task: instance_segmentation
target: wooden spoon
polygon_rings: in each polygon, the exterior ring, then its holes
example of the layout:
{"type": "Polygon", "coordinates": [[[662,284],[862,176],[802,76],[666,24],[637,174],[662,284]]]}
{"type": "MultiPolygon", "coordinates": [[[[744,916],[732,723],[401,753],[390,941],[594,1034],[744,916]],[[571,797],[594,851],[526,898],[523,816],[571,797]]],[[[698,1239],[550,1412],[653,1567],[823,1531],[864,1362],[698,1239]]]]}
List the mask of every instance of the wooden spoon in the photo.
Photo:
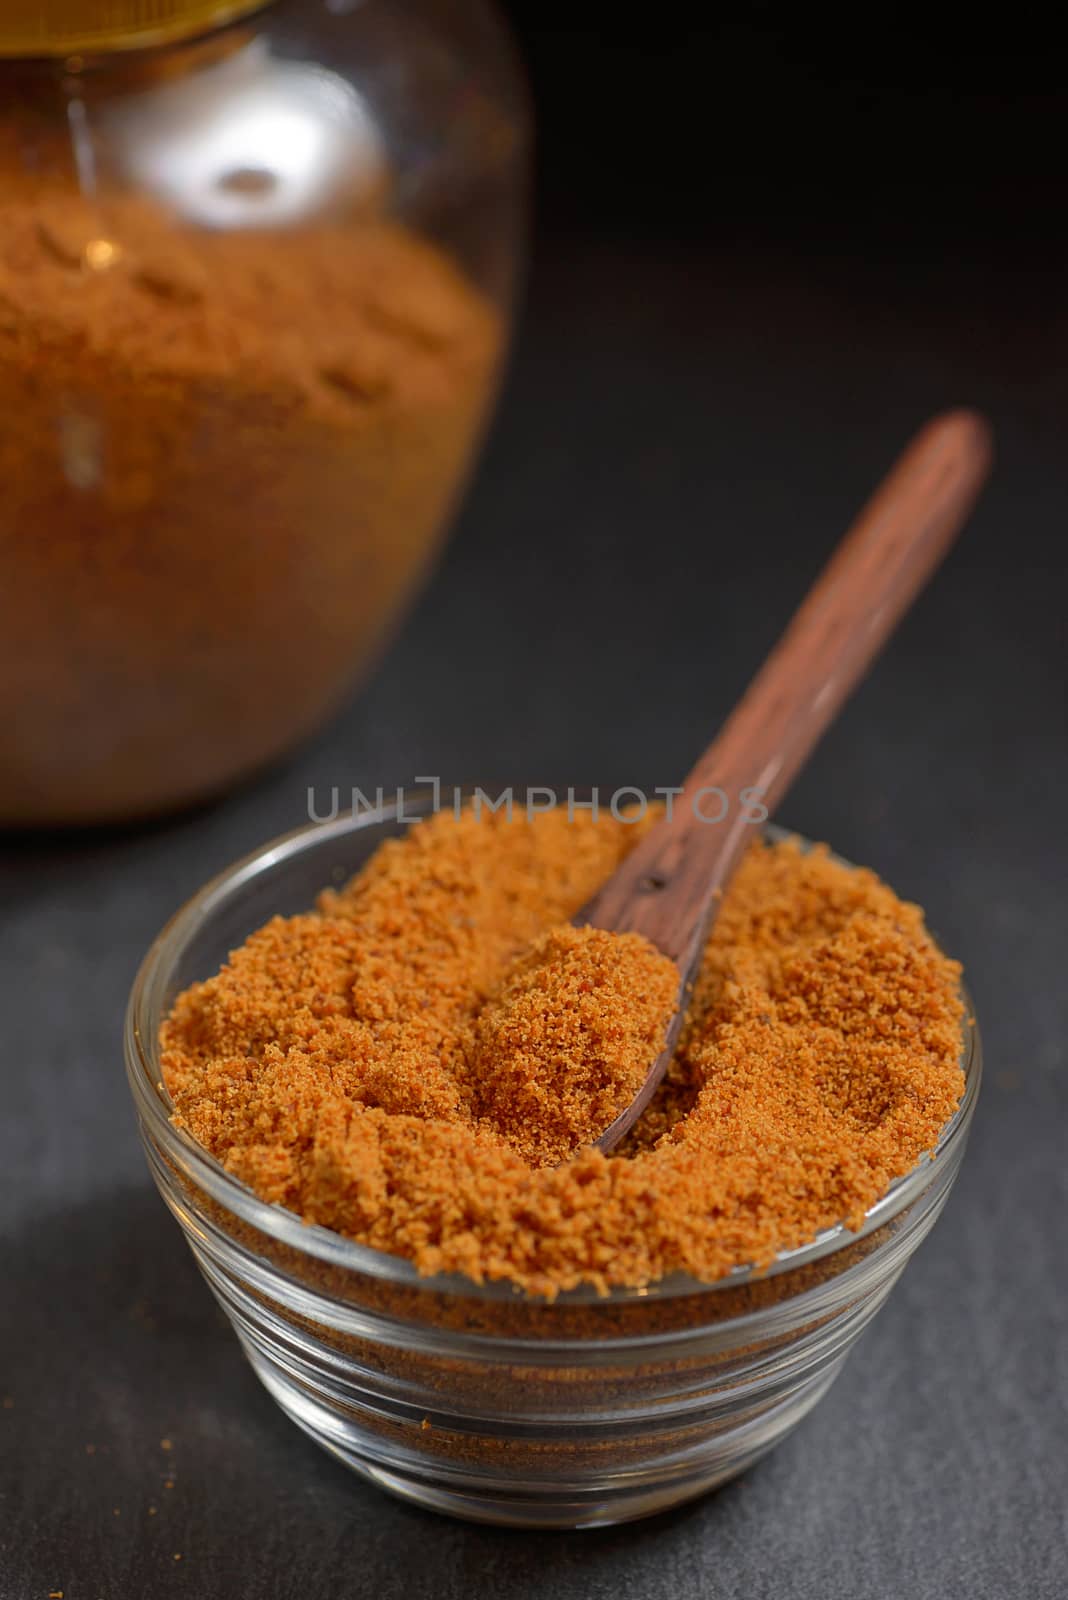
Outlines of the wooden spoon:
{"type": "Polygon", "coordinates": [[[665,819],[652,829],[574,920],[575,924],[643,935],[679,967],[679,1003],[664,1048],[634,1099],[596,1141],[601,1150],[609,1150],[628,1131],[649,1102],[673,1054],[695,976],[720,899],[749,842],[761,807],[772,813],[831,721],[943,558],[970,512],[990,468],[990,431],[978,416],[959,410],[932,421],[915,438],[859,516],[719,734],[695,766],[665,819]]]}

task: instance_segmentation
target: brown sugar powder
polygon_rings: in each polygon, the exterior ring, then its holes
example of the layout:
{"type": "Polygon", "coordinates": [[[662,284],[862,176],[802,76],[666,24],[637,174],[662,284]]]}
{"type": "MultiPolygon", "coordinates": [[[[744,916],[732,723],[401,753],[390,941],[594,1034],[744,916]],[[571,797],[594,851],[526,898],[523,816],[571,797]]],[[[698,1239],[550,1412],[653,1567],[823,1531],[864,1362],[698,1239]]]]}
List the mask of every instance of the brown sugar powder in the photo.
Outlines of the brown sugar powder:
{"type": "Polygon", "coordinates": [[[163,1071],[179,1123],[262,1197],[369,1246],[411,1259],[422,1272],[455,1271],[551,1295],[578,1284],[641,1286],[678,1270],[711,1282],[739,1264],[761,1264],[842,1220],[851,1224],[934,1144],[962,1094],[960,969],[933,945],[918,908],[901,901],[873,875],[790,841],[752,847],[723,902],[669,1076],[622,1149],[606,1157],[590,1145],[636,1088],[662,1041],[675,996],[675,968],[642,940],[565,926],[649,825],[553,812],[514,822],[502,815],[438,815],[384,845],[352,883],[303,916],[275,920],[250,938],[217,976],[182,995],[163,1029],[163,1071]]]}
{"type": "Polygon", "coordinates": [[[565,925],[551,930],[515,963],[478,1018],[466,1057],[470,1100],[475,1116],[492,1124],[532,1166],[554,1165],[594,1140],[634,1098],[661,1050],[678,999],[679,977],[675,965],[640,936],[565,925]]]}
{"type": "Polygon", "coordinates": [[[147,196],[107,185],[91,197],[80,192],[64,129],[34,115],[33,102],[0,106],[0,472],[5,488],[0,510],[0,823],[16,824],[128,817],[204,796],[277,755],[330,712],[378,643],[425,565],[474,446],[492,391],[503,336],[498,311],[440,250],[376,210],[280,230],[213,231],[185,225],[147,196]]]}

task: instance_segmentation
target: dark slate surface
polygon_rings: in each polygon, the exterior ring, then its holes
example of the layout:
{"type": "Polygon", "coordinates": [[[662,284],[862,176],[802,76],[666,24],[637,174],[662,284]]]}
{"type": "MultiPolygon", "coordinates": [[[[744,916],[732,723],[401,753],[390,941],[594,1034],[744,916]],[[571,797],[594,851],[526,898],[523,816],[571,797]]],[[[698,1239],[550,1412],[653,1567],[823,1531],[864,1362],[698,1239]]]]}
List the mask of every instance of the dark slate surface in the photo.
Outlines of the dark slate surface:
{"type": "Polygon", "coordinates": [[[1064,1596],[1066,1398],[1064,959],[1063,541],[1068,524],[1068,399],[1056,283],[972,265],[878,267],[821,256],[594,242],[573,235],[543,255],[534,272],[530,319],[498,430],[448,559],[370,690],[297,762],[210,811],[128,835],[5,841],[0,848],[2,1290],[0,1304],[0,1597],[33,1600],[62,1589],[66,1600],[474,1596],[859,1600],[907,1595],[993,1600],[1064,1596]],[[972,528],[790,800],[786,821],[871,864],[927,907],[946,943],[966,961],[985,1034],[989,1072],[965,1169],[944,1217],[823,1405],[777,1453],[736,1485],[679,1513],[613,1532],[534,1536],[466,1527],[400,1506],[347,1474],[287,1424],[248,1371],[142,1167],[118,1045],[125,995],[145,944],[180,900],[239,853],[304,819],[308,785],[398,783],[416,775],[585,784],[670,783],[707,738],[865,491],[925,412],[964,399],[992,412],[1001,453],[995,482],[972,528]]]}

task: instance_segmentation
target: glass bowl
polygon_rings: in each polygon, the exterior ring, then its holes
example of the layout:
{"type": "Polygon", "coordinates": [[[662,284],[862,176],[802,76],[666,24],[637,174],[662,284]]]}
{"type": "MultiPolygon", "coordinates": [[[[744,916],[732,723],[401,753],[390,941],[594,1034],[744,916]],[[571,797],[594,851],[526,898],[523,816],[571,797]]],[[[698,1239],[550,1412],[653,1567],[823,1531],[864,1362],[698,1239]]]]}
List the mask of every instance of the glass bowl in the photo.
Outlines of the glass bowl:
{"type": "Polygon", "coordinates": [[[151,1172],[258,1376],[285,1412],[317,1442],[362,1476],[425,1507],[480,1521],[531,1527],[584,1527],[619,1522],[661,1511],[728,1481],[772,1448],[818,1402],[942,1209],[963,1156],[980,1080],[982,1055],[970,1004],[962,1042],[965,1094],[931,1156],[889,1189],[854,1232],[839,1226],[782,1255],[762,1274],[741,1269],[711,1286],[681,1277],[605,1296],[577,1289],[548,1304],[502,1284],[477,1285],[462,1278],[421,1278],[409,1262],[355,1244],[260,1200],[171,1122],[157,1045],[160,1022],[179,991],[215,972],[231,950],[272,916],[307,910],[323,887],[347,881],[385,837],[404,830],[395,807],[305,827],[251,855],[204,888],[171,922],[150,950],[132,992],[125,1041],[128,1074],[151,1172]]]}

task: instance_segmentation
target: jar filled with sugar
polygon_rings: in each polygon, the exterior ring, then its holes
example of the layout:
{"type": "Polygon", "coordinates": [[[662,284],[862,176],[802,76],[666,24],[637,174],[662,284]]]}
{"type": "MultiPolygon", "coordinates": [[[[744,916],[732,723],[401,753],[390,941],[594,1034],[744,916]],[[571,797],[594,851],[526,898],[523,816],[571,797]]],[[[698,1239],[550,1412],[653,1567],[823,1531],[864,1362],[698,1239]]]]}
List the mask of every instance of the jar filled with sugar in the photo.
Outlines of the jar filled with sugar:
{"type": "Polygon", "coordinates": [[[373,658],[430,560],[479,444],[504,346],[522,231],[525,125],[523,96],[505,35],[480,5],[420,0],[64,0],[49,6],[14,0],[0,21],[0,455],[0,825],[90,823],[144,816],[208,797],[266,764],[321,724],[373,658]]]}

